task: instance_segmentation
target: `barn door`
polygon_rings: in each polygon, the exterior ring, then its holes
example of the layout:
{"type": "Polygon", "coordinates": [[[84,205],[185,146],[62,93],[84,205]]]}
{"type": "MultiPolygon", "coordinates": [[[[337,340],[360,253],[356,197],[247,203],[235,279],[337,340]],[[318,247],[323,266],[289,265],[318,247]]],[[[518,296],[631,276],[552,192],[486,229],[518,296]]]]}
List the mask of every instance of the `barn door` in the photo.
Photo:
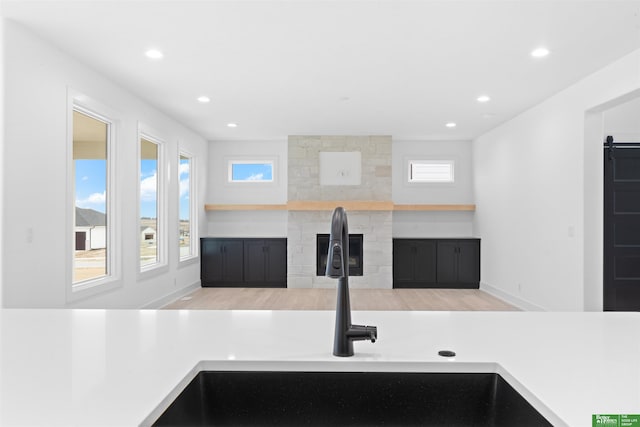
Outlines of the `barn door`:
{"type": "Polygon", "coordinates": [[[610,135],[604,149],[604,284],[603,307],[605,311],[640,311],[640,143],[615,143],[610,135]]]}

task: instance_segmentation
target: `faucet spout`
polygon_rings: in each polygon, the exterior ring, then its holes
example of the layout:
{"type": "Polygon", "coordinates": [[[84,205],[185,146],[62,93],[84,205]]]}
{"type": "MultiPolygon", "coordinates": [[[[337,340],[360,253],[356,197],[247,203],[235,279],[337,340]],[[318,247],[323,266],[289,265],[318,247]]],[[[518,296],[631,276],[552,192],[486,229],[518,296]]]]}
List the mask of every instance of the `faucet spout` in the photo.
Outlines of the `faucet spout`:
{"type": "Polygon", "coordinates": [[[333,354],[340,357],[353,356],[353,341],[360,340],[370,340],[374,343],[377,339],[377,327],[373,326],[352,325],[351,320],[351,314],[348,282],[349,272],[349,245],[348,222],[346,212],[342,207],[337,207],[334,211],[331,224],[331,230],[326,270],[326,276],[338,279],[335,332],[333,354]]]}

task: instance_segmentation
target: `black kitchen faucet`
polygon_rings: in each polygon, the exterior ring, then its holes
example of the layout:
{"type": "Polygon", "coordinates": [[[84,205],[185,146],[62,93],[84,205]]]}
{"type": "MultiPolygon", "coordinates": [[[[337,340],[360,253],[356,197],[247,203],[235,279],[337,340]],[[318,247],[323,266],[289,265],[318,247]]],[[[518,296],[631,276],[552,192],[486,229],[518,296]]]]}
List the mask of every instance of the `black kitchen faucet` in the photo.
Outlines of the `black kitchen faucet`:
{"type": "Polygon", "coordinates": [[[353,346],[353,340],[370,340],[375,343],[377,337],[377,326],[351,325],[351,316],[348,281],[349,275],[349,243],[348,222],[346,212],[343,207],[337,207],[333,212],[326,269],[326,276],[338,279],[337,302],[333,355],[343,357],[354,355],[353,346]]]}

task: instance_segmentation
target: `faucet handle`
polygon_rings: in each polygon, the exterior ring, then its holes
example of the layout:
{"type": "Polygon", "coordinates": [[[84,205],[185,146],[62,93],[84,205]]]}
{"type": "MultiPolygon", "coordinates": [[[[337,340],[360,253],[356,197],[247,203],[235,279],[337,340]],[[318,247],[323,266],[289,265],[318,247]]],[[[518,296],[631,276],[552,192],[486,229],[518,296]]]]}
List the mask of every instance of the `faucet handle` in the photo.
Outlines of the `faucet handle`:
{"type": "Polygon", "coordinates": [[[351,325],[345,335],[351,340],[370,340],[374,343],[377,339],[377,327],[375,326],[351,325]]]}

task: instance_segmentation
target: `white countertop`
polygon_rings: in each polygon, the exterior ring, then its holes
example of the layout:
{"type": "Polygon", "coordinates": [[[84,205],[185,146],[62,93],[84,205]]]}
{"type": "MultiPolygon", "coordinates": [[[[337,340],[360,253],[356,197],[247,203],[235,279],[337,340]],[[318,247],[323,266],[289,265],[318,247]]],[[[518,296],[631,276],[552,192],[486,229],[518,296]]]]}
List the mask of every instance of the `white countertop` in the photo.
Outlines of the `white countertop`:
{"type": "Polygon", "coordinates": [[[334,313],[329,311],[80,310],[6,309],[0,311],[0,421],[1,426],[26,425],[49,426],[133,426],[142,423],[168,395],[177,393],[176,387],[199,369],[273,369],[352,370],[498,372],[555,425],[591,426],[591,414],[640,414],[640,313],[432,312],[352,311],[353,323],[378,326],[379,340],[375,343],[364,341],[355,342],[355,357],[343,358],[332,357],[334,313]],[[454,350],[458,355],[452,360],[436,355],[442,349],[454,350]]]}

